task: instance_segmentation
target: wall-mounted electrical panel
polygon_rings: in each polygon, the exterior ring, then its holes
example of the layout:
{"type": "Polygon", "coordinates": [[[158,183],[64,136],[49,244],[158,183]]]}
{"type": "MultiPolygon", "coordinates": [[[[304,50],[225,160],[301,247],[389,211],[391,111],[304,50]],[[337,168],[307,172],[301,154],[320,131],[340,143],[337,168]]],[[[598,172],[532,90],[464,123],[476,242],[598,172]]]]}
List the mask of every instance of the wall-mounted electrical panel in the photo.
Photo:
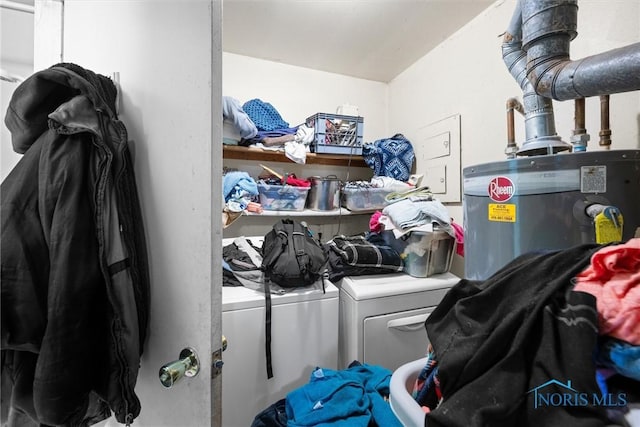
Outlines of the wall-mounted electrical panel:
{"type": "Polygon", "coordinates": [[[460,152],[461,148],[460,127],[460,113],[429,124],[417,130],[417,137],[412,139],[416,162],[416,173],[424,175],[421,185],[429,186],[434,196],[442,202],[461,202],[461,175],[460,152]]]}

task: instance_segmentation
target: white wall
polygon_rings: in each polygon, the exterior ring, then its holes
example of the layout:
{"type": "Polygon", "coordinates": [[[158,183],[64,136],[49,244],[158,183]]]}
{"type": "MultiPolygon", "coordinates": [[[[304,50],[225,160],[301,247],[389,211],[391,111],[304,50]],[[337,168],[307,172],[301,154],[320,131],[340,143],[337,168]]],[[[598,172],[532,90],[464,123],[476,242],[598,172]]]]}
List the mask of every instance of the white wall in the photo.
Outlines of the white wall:
{"type": "Polygon", "coordinates": [[[306,118],[318,112],[335,113],[337,106],[348,103],[359,107],[359,113],[364,119],[364,141],[371,141],[388,136],[388,114],[387,85],[383,83],[269,61],[224,52],[223,57],[223,95],[234,97],[243,103],[251,99],[258,98],[273,105],[285,121],[294,126],[304,123],[306,118]]]}
{"type": "MultiPolygon", "coordinates": [[[[23,155],[21,155],[13,151],[13,147],[11,141],[11,134],[4,124],[4,119],[12,94],[19,84],[14,82],[0,81],[0,117],[2,121],[0,127],[0,183],[6,177],[23,155]]],[[[9,63],[2,61],[2,68],[5,70],[11,70],[12,74],[26,77],[32,74],[33,70],[32,65],[26,64],[21,64],[9,63]]]]}
{"type": "MultiPolygon", "coordinates": [[[[506,143],[506,116],[505,101],[514,95],[522,99],[522,92],[504,65],[501,54],[502,34],[510,21],[515,5],[515,0],[501,0],[496,2],[467,25],[427,55],[411,66],[389,84],[389,122],[391,128],[401,129],[409,139],[416,134],[416,129],[456,113],[461,113],[461,157],[462,167],[505,159],[504,150],[506,143]]],[[[637,0],[620,0],[614,1],[580,0],[578,16],[578,36],[571,44],[571,59],[577,59],[640,41],[640,27],[638,23],[640,4],[637,0]]],[[[611,95],[610,108],[611,113],[612,149],[640,148],[639,118],[640,114],[640,91],[611,95]]],[[[567,143],[573,129],[574,105],[572,101],[554,102],[557,132],[567,143]]],[[[598,97],[586,99],[586,128],[591,135],[588,150],[598,150],[598,133],[600,129],[600,105],[598,97]]],[[[524,140],[524,127],[522,117],[516,114],[516,133],[518,145],[524,140]]],[[[462,224],[462,206],[458,204],[448,206],[454,218],[462,224]]]]}
{"type": "MultiPolygon", "coordinates": [[[[33,73],[33,46],[34,42],[33,33],[34,27],[33,22],[34,14],[5,8],[0,8],[0,68],[2,72],[10,75],[25,78],[33,73]]],[[[13,151],[10,133],[4,124],[4,118],[12,95],[19,83],[0,80],[0,181],[4,179],[22,156],[13,151]]]]}

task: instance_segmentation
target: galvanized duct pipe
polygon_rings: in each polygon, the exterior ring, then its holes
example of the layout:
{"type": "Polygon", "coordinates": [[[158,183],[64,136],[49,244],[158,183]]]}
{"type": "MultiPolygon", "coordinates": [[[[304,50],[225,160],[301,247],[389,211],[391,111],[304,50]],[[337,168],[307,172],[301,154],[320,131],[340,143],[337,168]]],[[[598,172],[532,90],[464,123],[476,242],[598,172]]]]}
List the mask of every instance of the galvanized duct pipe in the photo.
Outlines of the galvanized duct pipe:
{"type": "Polygon", "coordinates": [[[538,94],[557,100],[565,100],[640,90],[640,43],[634,44],[573,61],[569,57],[569,43],[577,36],[577,0],[523,0],[521,4],[523,47],[527,54],[527,77],[538,94]]]}
{"type": "Polygon", "coordinates": [[[551,154],[570,149],[571,145],[562,141],[556,132],[552,100],[547,97],[537,94],[527,76],[527,55],[522,46],[522,25],[521,0],[518,0],[512,19],[504,35],[502,47],[503,60],[510,72],[522,89],[525,120],[525,141],[516,154],[521,155],[532,155],[551,154]]]}

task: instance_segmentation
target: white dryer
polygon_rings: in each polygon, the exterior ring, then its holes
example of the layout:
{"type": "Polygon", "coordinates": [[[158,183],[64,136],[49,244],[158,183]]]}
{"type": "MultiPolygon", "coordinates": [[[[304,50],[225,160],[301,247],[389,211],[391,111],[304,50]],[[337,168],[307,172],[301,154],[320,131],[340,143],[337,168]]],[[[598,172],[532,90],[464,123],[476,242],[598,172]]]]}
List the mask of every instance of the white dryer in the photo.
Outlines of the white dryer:
{"type": "Polygon", "coordinates": [[[222,384],[222,427],[249,427],[256,414],[285,396],[291,391],[307,383],[314,368],[319,366],[337,370],[338,300],[338,290],[330,281],[325,281],[325,293],[320,289],[300,288],[283,295],[272,295],[271,345],[272,353],[273,378],[267,379],[265,344],[265,297],[263,292],[241,287],[222,287],[222,332],[228,341],[228,347],[223,353],[222,384]]]}
{"type": "Polygon", "coordinates": [[[344,369],[354,360],[364,363],[379,365],[393,371],[400,366],[410,361],[424,357],[428,344],[424,323],[428,316],[439,303],[449,289],[461,279],[448,272],[425,278],[412,277],[404,273],[346,277],[336,284],[340,289],[340,316],[338,345],[339,349],[338,369],[344,369]]]}

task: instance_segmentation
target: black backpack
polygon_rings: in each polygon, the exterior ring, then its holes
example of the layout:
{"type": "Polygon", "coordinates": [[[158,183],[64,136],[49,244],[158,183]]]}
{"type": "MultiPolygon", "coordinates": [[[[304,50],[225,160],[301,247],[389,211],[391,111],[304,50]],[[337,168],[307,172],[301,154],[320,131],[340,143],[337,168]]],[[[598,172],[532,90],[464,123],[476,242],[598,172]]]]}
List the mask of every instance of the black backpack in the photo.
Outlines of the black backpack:
{"type": "Polygon", "coordinates": [[[324,278],[328,265],[328,255],[318,241],[314,239],[305,225],[290,219],[283,219],[278,221],[264,237],[262,249],[263,259],[261,269],[264,273],[265,312],[265,326],[266,340],[265,345],[267,376],[270,380],[273,376],[271,349],[271,308],[270,281],[284,288],[291,288],[311,285],[321,278],[324,291],[324,278]]]}
{"type": "Polygon", "coordinates": [[[289,288],[310,285],[322,278],[327,269],[328,258],[327,254],[321,245],[310,233],[306,226],[296,221],[289,219],[283,219],[278,221],[264,237],[262,249],[263,260],[261,268],[267,279],[285,288],[289,288]]]}

